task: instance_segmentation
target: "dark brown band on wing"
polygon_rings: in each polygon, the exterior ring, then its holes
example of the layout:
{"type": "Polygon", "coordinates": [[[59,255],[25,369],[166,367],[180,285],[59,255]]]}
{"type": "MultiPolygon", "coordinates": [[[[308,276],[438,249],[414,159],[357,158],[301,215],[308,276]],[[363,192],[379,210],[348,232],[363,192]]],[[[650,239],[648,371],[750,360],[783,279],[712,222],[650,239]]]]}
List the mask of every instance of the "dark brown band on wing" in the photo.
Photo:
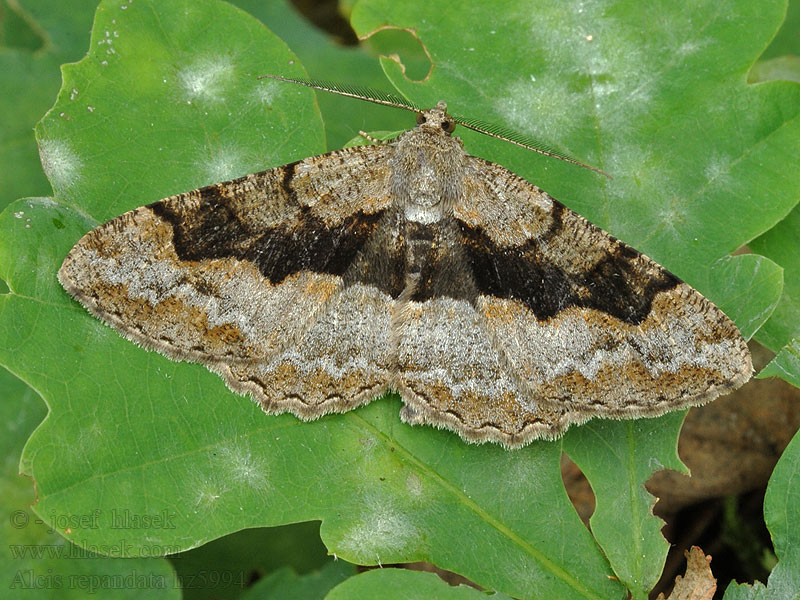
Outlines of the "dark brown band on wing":
{"type": "Polygon", "coordinates": [[[406,286],[407,260],[407,251],[406,240],[402,233],[402,216],[397,210],[387,209],[382,215],[375,228],[374,232],[364,244],[343,276],[344,284],[349,285],[357,283],[377,288],[393,298],[398,298],[406,286]]]}
{"type": "Polygon", "coordinates": [[[582,272],[567,272],[549,262],[538,249],[536,240],[532,239],[521,245],[512,247],[500,247],[480,228],[458,221],[467,260],[479,293],[522,302],[540,320],[545,320],[572,306],[598,310],[632,325],[637,325],[644,321],[650,313],[653,300],[657,293],[676,287],[682,281],[666,270],[651,263],[649,268],[643,268],[639,252],[609,236],[610,247],[608,255],[582,272]]]}
{"type": "MultiPolygon", "coordinates": [[[[154,213],[172,226],[174,246],[179,259],[194,261],[206,259],[234,258],[252,262],[272,284],[279,284],[287,277],[301,271],[309,271],[342,276],[351,264],[367,240],[374,232],[383,212],[367,213],[360,211],[347,216],[336,227],[331,227],[314,215],[308,207],[302,206],[295,217],[277,226],[255,231],[253,226],[244,223],[237,217],[230,200],[223,197],[215,185],[198,191],[204,202],[203,210],[182,211],[179,203],[160,202],[148,206],[154,213]]],[[[287,175],[283,183],[284,190],[291,194],[291,176],[287,175]]]]}

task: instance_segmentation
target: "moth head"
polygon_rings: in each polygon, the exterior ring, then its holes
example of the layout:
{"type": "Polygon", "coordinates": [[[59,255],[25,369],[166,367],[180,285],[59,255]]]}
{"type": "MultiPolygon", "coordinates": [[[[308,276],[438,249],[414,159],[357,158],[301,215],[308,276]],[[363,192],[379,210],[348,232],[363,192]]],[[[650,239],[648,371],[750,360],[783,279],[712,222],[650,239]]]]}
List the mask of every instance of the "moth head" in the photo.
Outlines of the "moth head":
{"type": "Polygon", "coordinates": [[[449,135],[454,132],[456,125],[456,121],[447,114],[447,107],[445,101],[439,101],[434,108],[418,112],[417,117],[417,124],[420,129],[438,133],[443,132],[449,135]]]}

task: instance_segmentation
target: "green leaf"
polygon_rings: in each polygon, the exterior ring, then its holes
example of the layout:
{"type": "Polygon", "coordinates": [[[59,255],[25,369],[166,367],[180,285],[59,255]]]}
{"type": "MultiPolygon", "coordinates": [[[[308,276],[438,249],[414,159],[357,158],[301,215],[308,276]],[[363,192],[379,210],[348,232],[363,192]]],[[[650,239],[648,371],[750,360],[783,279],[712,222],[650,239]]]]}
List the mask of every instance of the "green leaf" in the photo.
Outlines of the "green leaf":
{"type": "Polygon", "coordinates": [[[758,378],[764,378],[774,376],[780,377],[796,387],[800,387],[800,338],[794,338],[785,347],[781,349],[777,356],[758,374],[758,378]]]}
{"type": "MultiPolygon", "coordinates": [[[[180,597],[169,562],[160,558],[136,558],[122,561],[107,558],[73,545],[39,519],[30,506],[36,502],[34,481],[19,474],[18,465],[23,446],[33,430],[45,416],[45,408],[40,397],[21,381],[0,368],[0,418],[5,425],[0,441],[0,453],[5,459],[0,479],[2,490],[2,513],[7,516],[0,525],[0,536],[4,540],[0,556],[0,579],[4,587],[3,597],[69,599],[86,597],[88,593],[100,593],[103,598],[139,598],[145,592],[148,598],[168,599],[180,597]]],[[[58,512],[49,515],[48,523],[63,527],[91,526],[96,522],[94,509],[82,513],[58,512]]]]}
{"type": "Polygon", "coordinates": [[[591,485],[596,499],[596,508],[590,520],[593,535],[603,548],[616,574],[632,593],[634,598],[647,598],[648,594],[660,577],[669,544],[659,533],[665,522],[651,514],[656,499],[643,487],[654,471],[667,468],[685,472],[686,470],[677,453],[677,439],[686,411],[670,413],[661,419],[645,419],[633,421],[618,421],[598,420],[568,431],[564,438],[564,450],[583,472],[591,485]]]}
{"type": "Polygon", "coordinates": [[[778,304],[768,321],[756,333],[756,340],[779,354],[760,373],[758,377],[777,376],[796,386],[800,387],[800,314],[800,262],[797,257],[800,256],[800,206],[796,206],[788,216],[774,227],[748,244],[752,250],[768,257],[783,268],[784,288],[778,304]]]}
{"type": "Polygon", "coordinates": [[[800,206],[796,206],[788,216],[767,232],[750,242],[749,246],[753,251],[768,257],[783,268],[785,284],[780,302],[771,317],[758,332],[756,337],[758,341],[776,352],[793,338],[800,337],[800,261],[798,257],[800,253],[800,206]]]}
{"type": "Polygon", "coordinates": [[[330,590],[339,583],[356,574],[355,566],[343,561],[332,561],[317,572],[304,575],[297,575],[292,569],[285,567],[275,571],[260,580],[241,596],[240,600],[322,600],[330,590]]]}
{"type": "Polygon", "coordinates": [[[0,50],[0,89],[4,90],[0,97],[0,163],[0,210],[19,197],[50,193],[50,186],[42,170],[32,130],[38,119],[50,107],[61,83],[59,67],[62,63],[77,60],[85,51],[96,0],[75,0],[68,2],[57,0],[37,0],[37,2],[4,3],[0,20],[4,20],[5,38],[0,50]],[[20,29],[25,30],[25,41],[15,37],[20,29]]]}
{"type": "Polygon", "coordinates": [[[764,501],[764,514],[767,527],[771,534],[775,553],[779,561],[769,577],[768,586],[776,598],[800,598],[800,521],[800,479],[797,475],[800,471],[800,436],[796,435],[784,451],[776,466],[770,479],[764,501]]]}
{"type": "Polygon", "coordinates": [[[509,599],[506,595],[499,593],[488,596],[484,593],[465,585],[451,586],[434,574],[403,569],[389,568],[372,570],[351,578],[337,586],[326,596],[326,600],[370,600],[377,597],[387,600],[426,600],[432,598],[439,600],[484,600],[488,597],[497,600],[509,599]]]}
{"type": "Polygon", "coordinates": [[[146,4],[143,8],[117,2],[101,3],[92,33],[90,54],[81,62],[63,67],[64,83],[56,105],[36,129],[44,168],[59,199],[101,220],[168,195],[253,172],[324,150],[321,122],[310,91],[256,78],[265,71],[281,69],[299,76],[305,75],[286,46],[254,19],[229,5],[174,1],[157,8],[146,4]]]}
{"type": "Polygon", "coordinates": [[[766,587],[759,582],[754,585],[731,583],[725,591],[724,600],[796,600],[800,598],[800,521],[800,474],[800,435],[795,435],[783,453],[771,475],[764,501],[764,513],[766,525],[771,534],[775,553],[779,561],[771,573],[766,587]]]}
{"type": "MultiPolygon", "coordinates": [[[[379,88],[388,88],[388,83],[375,57],[368,52],[363,45],[346,47],[324,34],[297,13],[297,9],[286,0],[272,0],[268,3],[261,0],[237,0],[235,4],[258,18],[290,46],[300,59],[311,78],[330,80],[379,88]]],[[[400,111],[392,111],[376,105],[357,102],[331,94],[319,94],[318,99],[319,107],[324,118],[328,149],[333,150],[342,147],[361,130],[372,130],[373,124],[398,129],[405,128],[408,123],[407,115],[400,111]]],[[[286,75],[284,70],[269,74],[286,75]]]]}
{"type": "Polygon", "coordinates": [[[793,54],[800,54],[800,42],[796,33],[800,30],[800,3],[793,0],[788,2],[788,5],[785,18],[783,25],[764,53],[761,59],[766,59],[793,54]]]}
{"type": "MultiPolygon", "coordinates": [[[[124,535],[127,555],[191,548],[239,529],[321,519],[321,534],[329,551],[358,564],[426,560],[516,597],[621,598],[626,594],[615,573],[640,597],[663,561],[663,544],[641,483],[656,462],[671,462],[680,415],[633,424],[596,422],[570,433],[571,445],[608,426],[607,448],[581,460],[599,499],[591,534],[581,525],[563,489],[559,469],[560,443],[539,442],[517,452],[466,445],[451,433],[400,423],[396,398],[311,423],[263,415],[249,400],[228,392],[219,378],[198,365],[178,364],[135,347],[88,315],[59,288],[54,275],[71,245],[95,224],[163,196],[318,153],[324,149],[321,121],[309,91],[254,77],[269,72],[303,76],[297,58],[248,15],[220,2],[103,2],[94,27],[89,56],[66,69],[57,104],[36,131],[57,198],[19,201],[0,216],[0,270],[13,292],[0,298],[0,361],[37,387],[51,411],[27,445],[22,468],[38,482],[37,515],[82,514],[100,508],[104,526],[65,534],[78,544],[114,546],[124,535]],[[108,522],[114,508],[145,517],[172,511],[175,528],[114,530],[108,522]],[[622,549],[635,530],[641,532],[641,560],[622,549]],[[622,517],[607,507],[621,481],[625,488],[622,517]],[[607,532],[622,519],[630,520],[616,540],[607,532]]],[[[532,133],[615,175],[614,181],[465,132],[467,149],[523,174],[576,210],[653,256],[733,313],[746,333],[767,320],[780,292],[774,263],[757,257],[729,259],[729,253],[786,217],[800,185],[790,173],[797,159],[799,94],[795,85],[782,82],[745,86],[746,69],[778,26],[781,12],[778,2],[746,3],[642,6],[609,2],[586,3],[580,11],[507,2],[487,7],[363,1],[353,16],[361,34],[388,23],[415,30],[435,61],[432,76],[421,85],[405,82],[393,63],[384,65],[399,89],[422,104],[447,99],[454,112],[532,133]]]]}
{"type": "Polygon", "coordinates": [[[736,323],[745,339],[749,340],[775,311],[784,290],[784,269],[768,258],[754,254],[722,257],[711,268],[708,274],[707,287],[711,289],[725,289],[729,291],[717,301],[718,306],[736,323]]]}

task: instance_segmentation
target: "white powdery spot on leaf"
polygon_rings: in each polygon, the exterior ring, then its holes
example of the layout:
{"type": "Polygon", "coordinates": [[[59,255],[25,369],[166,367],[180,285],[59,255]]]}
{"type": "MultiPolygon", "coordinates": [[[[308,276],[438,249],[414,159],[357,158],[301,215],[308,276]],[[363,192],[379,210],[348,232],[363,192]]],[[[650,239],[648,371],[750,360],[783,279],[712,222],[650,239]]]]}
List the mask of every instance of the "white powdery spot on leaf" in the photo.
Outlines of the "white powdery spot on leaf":
{"type": "Polygon", "coordinates": [[[388,504],[384,501],[375,499],[364,503],[362,512],[356,516],[351,527],[347,531],[337,545],[338,550],[364,562],[375,561],[380,565],[390,552],[393,557],[419,545],[420,534],[417,528],[399,507],[388,504]]]}
{"type": "Polygon", "coordinates": [[[419,477],[416,473],[411,473],[406,479],[406,490],[408,491],[409,495],[415,498],[419,498],[423,496],[424,492],[424,488],[422,482],[419,477]]]}
{"type": "Polygon", "coordinates": [[[255,88],[254,95],[257,103],[268,106],[273,104],[275,95],[274,90],[266,86],[258,86],[255,88]]]}
{"type": "MultiPolygon", "coordinates": [[[[618,185],[609,186],[603,199],[604,209],[599,213],[607,217],[599,225],[610,231],[622,232],[630,229],[630,215],[626,207],[639,203],[641,189],[658,190],[657,196],[650,199],[644,206],[651,217],[646,220],[647,226],[642,225],[636,229],[643,240],[648,238],[647,230],[664,229],[663,225],[671,216],[676,224],[681,216],[680,198],[674,183],[680,179],[664,160],[653,152],[652,148],[628,143],[622,134],[610,139],[608,145],[603,148],[603,168],[618,180],[618,185]],[[667,208],[665,198],[674,197],[675,204],[671,209],[667,208]],[[660,211],[672,211],[671,214],[664,213],[659,216],[660,211]]],[[[667,228],[673,236],[675,230],[671,226],[667,228]]]]}
{"type": "Polygon", "coordinates": [[[57,195],[75,184],[79,179],[82,162],[77,154],[68,143],[58,140],[40,140],[39,145],[39,154],[43,168],[57,195]]]}
{"type": "Polygon", "coordinates": [[[221,496],[227,490],[223,489],[221,490],[217,488],[207,486],[197,490],[197,494],[196,503],[198,507],[202,507],[207,509],[214,505],[221,496]]]}
{"type": "Polygon", "coordinates": [[[195,490],[195,513],[202,512],[213,512],[218,507],[220,498],[230,491],[227,486],[215,475],[211,475],[208,473],[197,473],[194,478],[194,482],[190,487],[195,490]]]}
{"type": "Polygon", "coordinates": [[[236,149],[227,145],[222,147],[218,147],[211,150],[209,158],[204,166],[210,181],[216,182],[227,181],[244,174],[247,168],[244,164],[241,153],[236,149]]]}
{"type": "Polygon", "coordinates": [[[672,196],[662,207],[658,212],[658,216],[661,221],[666,227],[676,233],[677,229],[686,222],[687,215],[686,204],[686,200],[676,196],[672,196]]]}
{"type": "Polygon", "coordinates": [[[575,115],[579,113],[579,108],[585,99],[567,88],[565,83],[549,78],[541,77],[534,79],[532,75],[529,79],[520,79],[510,84],[507,88],[505,94],[498,95],[495,105],[496,110],[502,117],[502,122],[513,130],[523,134],[531,135],[544,143],[567,139],[576,125],[575,115]]]}
{"type": "Polygon", "coordinates": [[[610,96],[611,96],[619,91],[619,87],[616,83],[599,81],[593,84],[592,87],[594,97],[596,101],[595,109],[601,110],[600,102],[610,96]]]}
{"type": "Polygon", "coordinates": [[[652,101],[652,91],[654,80],[643,82],[638,86],[631,90],[627,97],[626,107],[632,107],[635,112],[634,115],[640,115],[648,109],[647,105],[652,101]]]}
{"type": "Polygon", "coordinates": [[[709,182],[713,182],[717,185],[719,185],[727,179],[730,173],[731,167],[731,161],[729,157],[717,153],[713,153],[704,169],[704,177],[709,182]]]}
{"type": "Polygon", "coordinates": [[[708,45],[708,40],[696,40],[688,40],[682,43],[677,49],[677,54],[683,56],[687,56],[693,54],[697,52],[704,47],[708,45]]]}
{"type": "Polygon", "coordinates": [[[41,197],[39,198],[32,199],[27,202],[28,207],[32,209],[36,207],[55,208],[59,207],[59,204],[51,198],[47,197],[41,197]]]}
{"type": "Polygon", "coordinates": [[[254,97],[258,103],[267,106],[274,104],[283,94],[283,92],[288,86],[280,86],[274,81],[262,78],[254,88],[254,97]]]}
{"type": "Polygon", "coordinates": [[[229,444],[222,445],[217,454],[217,458],[224,463],[224,468],[230,472],[233,481],[244,484],[249,487],[263,489],[272,487],[268,479],[270,469],[269,465],[262,456],[256,456],[251,449],[249,441],[245,440],[237,440],[229,444]]]}
{"type": "Polygon", "coordinates": [[[193,64],[178,71],[178,80],[188,102],[198,99],[215,100],[221,101],[225,99],[222,93],[226,85],[232,83],[234,72],[234,64],[228,56],[217,56],[212,58],[203,58],[198,60],[193,64]]]}
{"type": "MultiPolygon", "coordinates": [[[[628,177],[648,185],[669,185],[668,179],[660,175],[661,171],[651,148],[634,145],[622,136],[617,135],[613,138],[609,137],[603,149],[604,168],[616,178],[628,177]]],[[[617,186],[609,186],[608,193],[613,195],[618,194],[623,198],[628,197],[630,190],[621,188],[617,186]]]]}
{"type": "Polygon", "coordinates": [[[94,456],[97,449],[107,443],[108,439],[104,435],[103,429],[97,421],[94,421],[79,430],[78,439],[78,445],[85,456],[94,456]]]}

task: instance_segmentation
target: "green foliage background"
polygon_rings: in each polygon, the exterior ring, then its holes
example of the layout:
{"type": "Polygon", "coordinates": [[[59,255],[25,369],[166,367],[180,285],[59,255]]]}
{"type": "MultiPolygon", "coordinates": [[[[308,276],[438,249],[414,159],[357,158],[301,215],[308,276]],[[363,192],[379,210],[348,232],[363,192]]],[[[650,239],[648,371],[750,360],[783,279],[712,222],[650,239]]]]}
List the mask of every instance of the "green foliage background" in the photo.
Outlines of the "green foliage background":
{"type": "MultiPolygon", "coordinates": [[[[309,586],[320,595],[354,572],[346,566],[301,578],[275,568],[283,563],[307,573],[325,561],[313,526],[294,526],[261,545],[240,529],[319,520],[326,551],[357,565],[426,560],[513,597],[644,598],[661,573],[667,547],[643,484],[656,467],[682,468],[674,449],[683,414],[632,422],[595,421],[570,431],[561,441],[536,443],[518,452],[465,444],[448,432],[406,426],[398,420],[399,400],[389,397],[351,413],[305,424],[290,416],[268,417],[200,366],[174,363],[135,347],[86,314],[58,285],[54,275],[70,247],[90,228],[125,211],[165,196],[340,147],[360,129],[406,128],[414,116],[324,95],[255,77],[264,73],[321,77],[397,89],[422,106],[444,98],[453,112],[519,129],[614,174],[614,181],[464,131],[467,150],[513,169],[591,220],[653,257],[703,292],[735,319],[744,334],[780,353],[765,372],[798,382],[797,222],[800,88],[785,80],[746,85],[747,72],[782,23],[785,6],[779,2],[678,5],[602,1],[568,4],[497,2],[491,9],[442,3],[363,0],[353,8],[352,24],[361,36],[390,25],[414,32],[400,35],[419,73],[434,65],[423,82],[408,81],[396,61],[371,57],[366,49],[340,50],[280,3],[196,1],[113,1],[69,3],[6,3],[0,76],[7,89],[2,147],[5,210],[0,217],[0,274],[10,292],[0,297],[0,362],[42,396],[50,410],[42,424],[43,406],[31,391],[7,374],[2,380],[8,424],[7,509],[11,515],[32,501],[29,479],[16,479],[17,456],[27,438],[19,469],[36,482],[36,499],[24,528],[5,522],[6,538],[15,543],[70,549],[76,546],[127,559],[55,556],[48,564],[27,556],[4,562],[4,582],[49,572],[75,584],[65,592],[79,594],[74,574],[147,573],[164,585],[141,586],[150,594],[237,594],[237,579],[210,581],[203,564],[219,573],[274,572],[262,588],[309,586]],[[562,451],[574,458],[591,482],[598,502],[589,531],[581,524],[566,496],[558,469],[562,451]],[[166,515],[166,527],[113,528],[114,514],[166,515]],[[36,130],[47,180],[42,176],[29,128],[55,102],[36,130]],[[170,562],[149,556],[187,550],[217,540],[170,562]],[[100,509],[98,527],[70,519],[100,509]],[[60,92],[56,66],[82,58],[91,26],[88,55],[64,69],[60,92]],[[228,564],[218,558],[236,548],[243,554],[228,564]],[[757,254],[729,255],[745,243],[757,254]]],[[[765,511],[780,562],[766,588],[732,587],[727,594],[774,594],[792,587],[800,561],[792,541],[799,519],[793,478],[800,453],[795,439],[773,475],[765,511]]],[[[351,577],[329,597],[372,597],[377,589],[414,587],[420,597],[473,594],[427,575],[388,570],[351,577]]],[[[134,597],[137,589],[103,590],[134,597]]],[[[42,586],[41,595],[66,593],[42,586]]]]}

